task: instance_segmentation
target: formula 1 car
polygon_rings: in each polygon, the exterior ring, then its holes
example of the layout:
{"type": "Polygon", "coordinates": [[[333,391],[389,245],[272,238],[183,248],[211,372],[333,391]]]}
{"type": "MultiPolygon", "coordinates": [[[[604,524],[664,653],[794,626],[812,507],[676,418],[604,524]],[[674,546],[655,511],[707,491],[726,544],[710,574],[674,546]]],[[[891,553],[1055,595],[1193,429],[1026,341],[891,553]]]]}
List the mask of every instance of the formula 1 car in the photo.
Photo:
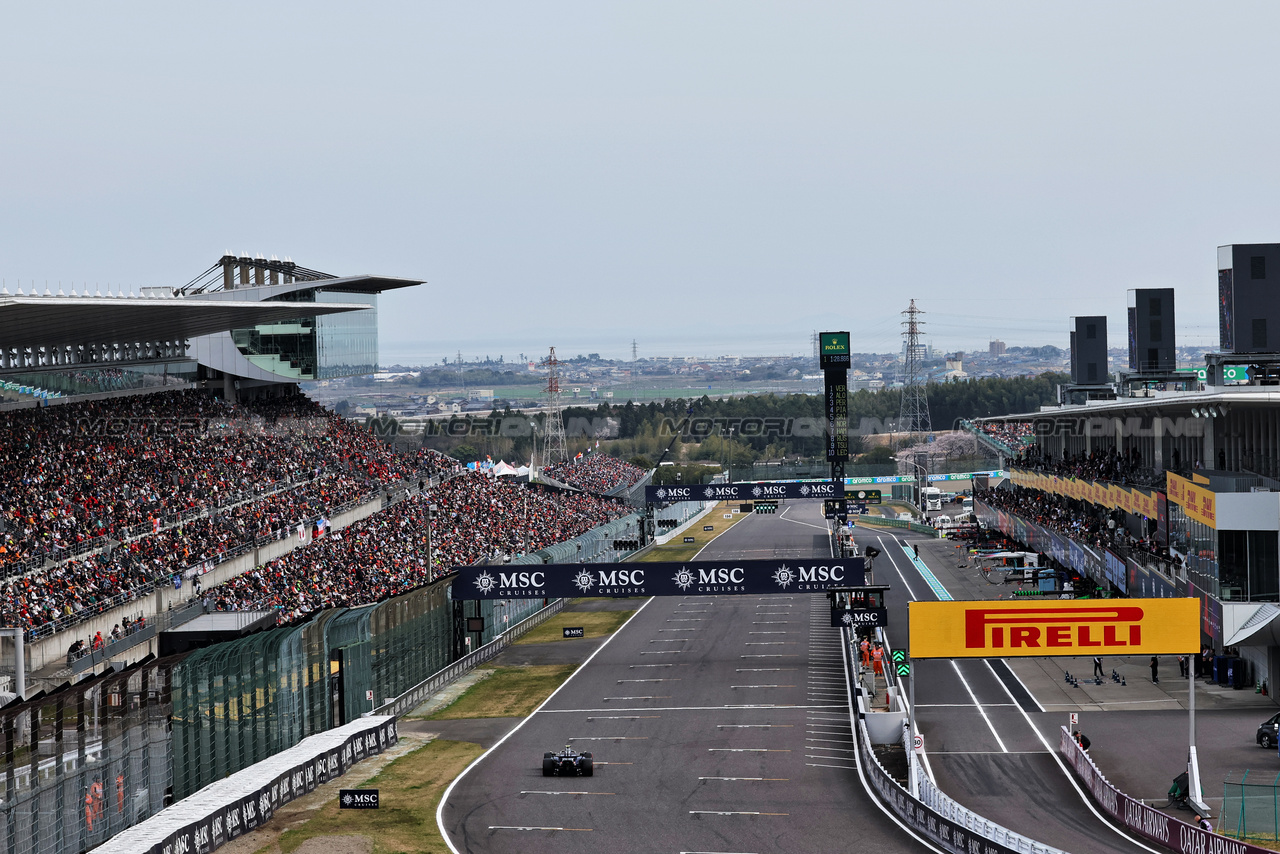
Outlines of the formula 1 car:
{"type": "Polygon", "coordinates": [[[573,750],[569,744],[560,753],[544,752],[542,771],[543,776],[582,776],[589,777],[593,776],[593,755],[589,752],[580,753],[573,750]]]}

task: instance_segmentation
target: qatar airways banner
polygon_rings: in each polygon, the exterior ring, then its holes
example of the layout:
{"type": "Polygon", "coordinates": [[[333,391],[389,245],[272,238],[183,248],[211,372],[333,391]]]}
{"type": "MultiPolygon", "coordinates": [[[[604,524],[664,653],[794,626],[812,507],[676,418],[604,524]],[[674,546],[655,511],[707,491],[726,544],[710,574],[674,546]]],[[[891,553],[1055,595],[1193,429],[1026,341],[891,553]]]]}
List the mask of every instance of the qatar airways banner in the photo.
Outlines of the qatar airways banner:
{"type": "Polygon", "coordinates": [[[844,485],[834,481],[817,481],[813,482],[747,482],[698,485],[645,486],[645,502],[650,503],[693,501],[750,501],[776,499],[820,499],[844,497],[844,485]]]}
{"type": "Polygon", "coordinates": [[[451,593],[453,600],[480,599],[522,599],[543,598],[659,596],[820,593],[835,588],[865,586],[864,558],[741,560],[605,564],[566,564],[452,567],[457,574],[451,593]]]}
{"type": "Polygon", "coordinates": [[[1069,765],[1076,771],[1085,787],[1099,807],[1124,828],[1138,836],[1181,854],[1267,854],[1268,849],[1212,832],[1182,821],[1123,793],[1106,779],[1086,751],[1079,746],[1065,726],[1060,731],[1060,750],[1069,765]]]}

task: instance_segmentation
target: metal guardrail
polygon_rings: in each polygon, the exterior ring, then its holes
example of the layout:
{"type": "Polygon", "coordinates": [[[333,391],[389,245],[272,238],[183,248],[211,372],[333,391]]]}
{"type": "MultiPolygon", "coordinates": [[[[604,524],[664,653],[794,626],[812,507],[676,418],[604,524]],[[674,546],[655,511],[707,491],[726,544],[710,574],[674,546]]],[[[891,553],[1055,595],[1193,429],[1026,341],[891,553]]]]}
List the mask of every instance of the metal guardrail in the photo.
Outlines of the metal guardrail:
{"type": "Polygon", "coordinates": [[[929,526],[904,520],[890,519],[872,516],[851,516],[850,519],[855,521],[855,525],[861,525],[869,527],[884,527],[908,529],[914,532],[932,536],[936,538],[942,536],[938,530],[929,526]]]}
{"type": "Polygon", "coordinates": [[[509,629],[489,643],[440,670],[399,696],[370,711],[367,715],[392,715],[400,717],[423,703],[432,696],[464,674],[479,665],[495,657],[519,638],[563,609],[567,599],[557,599],[545,607],[509,629]]]}
{"type": "MultiPolygon", "coordinates": [[[[919,762],[917,779],[920,783],[920,799],[915,799],[883,766],[876,755],[866,727],[855,710],[851,709],[858,751],[858,759],[867,780],[883,804],[917,833],[948,851],[981,851],[987,854],[1067,854],[1059,850],[1015,833],[955,803],[930,781],[919,762]]],[[[856,686],[853,664],[855,654],[850,629],[845,628],[840,631],[845,653],[846,677],[856,686]]],[[[910,751],[909,728],[903,727],[903,749],[910,751]]]]}

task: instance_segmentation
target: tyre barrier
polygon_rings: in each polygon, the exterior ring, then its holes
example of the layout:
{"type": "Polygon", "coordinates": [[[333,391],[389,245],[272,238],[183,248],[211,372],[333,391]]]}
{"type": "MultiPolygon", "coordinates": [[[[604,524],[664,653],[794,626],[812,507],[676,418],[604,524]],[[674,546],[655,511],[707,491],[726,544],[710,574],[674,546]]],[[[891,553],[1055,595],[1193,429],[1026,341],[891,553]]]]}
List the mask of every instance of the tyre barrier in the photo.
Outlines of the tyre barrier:
{"type": "Polygon", "coordinates": [[[319,785],[342,776],[353,765],[398,743],[396,717],[370,716],[304,739],[297,745],[216,782],[121,833],[94,850],[96,854],[205,854],[268,822],[278,808],[314,790],[319,785]]]}

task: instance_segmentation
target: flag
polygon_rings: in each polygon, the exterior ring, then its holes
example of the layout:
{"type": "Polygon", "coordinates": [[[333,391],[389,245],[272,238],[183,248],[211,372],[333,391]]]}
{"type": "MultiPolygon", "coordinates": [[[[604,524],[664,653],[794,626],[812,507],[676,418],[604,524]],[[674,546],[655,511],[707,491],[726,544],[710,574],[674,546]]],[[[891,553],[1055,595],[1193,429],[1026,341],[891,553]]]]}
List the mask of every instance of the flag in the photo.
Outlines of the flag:
{"type": "Polygon", "coordinates": [[[305,529],[303,525],[299,524],[296,530],[298,537],[299,541],[301,542],[305,540],[305,529]]]}
{"type": "Polygon", "coordinates": [[[161,523],[159,517],[153,517],[153,533],[159,533],[161,523]]]}
{"type": "Polygon", "coordinates": [[[317,536],[322,536],[327,532],[329,524],[328,520],[321,516],[316,522],[317,536]]]}

